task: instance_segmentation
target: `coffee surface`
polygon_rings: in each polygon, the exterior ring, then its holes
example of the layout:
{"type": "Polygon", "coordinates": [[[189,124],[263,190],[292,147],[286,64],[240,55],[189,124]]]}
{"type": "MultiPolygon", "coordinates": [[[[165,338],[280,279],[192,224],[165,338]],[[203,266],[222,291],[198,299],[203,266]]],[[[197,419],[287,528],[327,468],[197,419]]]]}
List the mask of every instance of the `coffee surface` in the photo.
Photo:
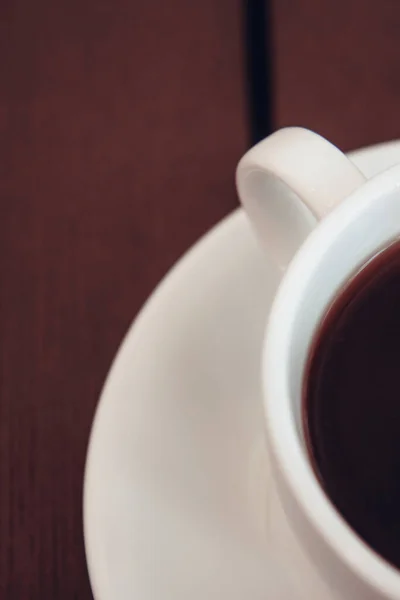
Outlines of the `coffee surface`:
{"type": "Polygon", "coordinates": [[[326,493],[341,514],[364,541],[389,562],[400,568],[400,243],[396,243],[373,258],[350,282],[335,299],[316,335],[310,355],[304,383],[303,418],[308,447],[315,470],[326,493]]]}

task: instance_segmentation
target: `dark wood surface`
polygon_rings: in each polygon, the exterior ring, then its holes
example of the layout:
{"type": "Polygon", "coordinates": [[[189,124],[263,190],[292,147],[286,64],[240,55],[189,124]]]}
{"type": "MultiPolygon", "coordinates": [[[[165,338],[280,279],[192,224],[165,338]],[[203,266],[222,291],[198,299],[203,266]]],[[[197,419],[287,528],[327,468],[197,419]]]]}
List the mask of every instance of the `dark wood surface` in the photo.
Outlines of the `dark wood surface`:
{"type": "Polygon", "coordinates": [[[247,144],[243,76],[241,2],[226,0],[134,2],[130,0],[61,0],[2,0],[0,7],[0,543],[0,599],[83,600],[91,598],[83,548],[81,502],[84,459],[91,422],[102,383],[123,334],[146,297],[168,268],[201,234],[237,205],[233,185],[234,166],[247,144]]]}
{"type": "Polygon", "coordinates": [[[377,142],[400,137],[400,36],[400,3],[395,0],[381,0],[369,3],[362,0],[339,0],[328,2],[317,0],[271,0],[272,14],[272,38],[274,81],[274,122],[276,127],[288,125],[302,125],[318,131],[346,150],[377,142]]]}

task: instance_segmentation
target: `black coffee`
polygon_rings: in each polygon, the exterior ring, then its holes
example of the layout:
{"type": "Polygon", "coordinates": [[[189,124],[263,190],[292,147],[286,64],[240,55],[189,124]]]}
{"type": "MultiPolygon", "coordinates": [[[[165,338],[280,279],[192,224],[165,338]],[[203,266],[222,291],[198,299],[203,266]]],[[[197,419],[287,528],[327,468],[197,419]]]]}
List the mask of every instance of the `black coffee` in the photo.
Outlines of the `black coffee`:
{"type": "Polygon", "coordinates": [[[317,334],[311,352],[304,384],[303,415],[307,441],[314,468],[327,494],[338,510],[352,527],[374,550],[400,569],[400,243],[396,243],[373,258],[340,293],[329,310],[317,334]]]}

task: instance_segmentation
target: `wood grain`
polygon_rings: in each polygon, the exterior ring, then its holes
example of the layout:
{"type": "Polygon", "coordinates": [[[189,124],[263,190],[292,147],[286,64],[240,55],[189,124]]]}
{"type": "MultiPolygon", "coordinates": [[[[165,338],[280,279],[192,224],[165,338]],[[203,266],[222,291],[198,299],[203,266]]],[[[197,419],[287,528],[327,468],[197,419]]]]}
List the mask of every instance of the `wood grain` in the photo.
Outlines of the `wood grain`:
{"type": "Polygon", "coordinates": [[[234,167],[246,145],[240,2],[226,0],[133,2],[129,0],[61,0],[1,0],[0,11],[0,277],[0,598],[15,599],[66,600],[91,598],[83,547],[81,516],[82,480],[87,439],[99,392],[113,356],[132,318],[160,278],[187,247],[237,204],[233,186],[234,167]]]}
{"type": "Polygon", "coordinates": [[[318,131],[346,150],[377,142],[400,137],[400,120],[399,116],[400,96],[400,45],[399,41],[400,21],[400,3],[393,0],[382,0],[370,3],[359,0],[324,2],[317,0],[271,0],[272,12],[272,36],[274,83],[274,122],[276,127],[291,125],[302,125],[318,131]]]}

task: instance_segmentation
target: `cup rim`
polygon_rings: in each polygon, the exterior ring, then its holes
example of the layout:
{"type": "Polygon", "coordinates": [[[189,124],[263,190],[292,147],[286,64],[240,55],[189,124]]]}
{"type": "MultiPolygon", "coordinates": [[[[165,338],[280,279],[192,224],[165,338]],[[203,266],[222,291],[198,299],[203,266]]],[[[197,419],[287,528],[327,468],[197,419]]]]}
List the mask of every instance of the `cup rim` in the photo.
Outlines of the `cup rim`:
{"type": "Polygon", "coordinates": [[[299,300],[305,295],[310,281],[323,256],[329,251],[329,246],[338,234],[348,228],[363,212],[372,208],[373,204],[381,199],[382,195],[400,187],[400,164],[367,181],[318,225],[299,250],[286,271],[274,300],[267,326],[262,359],[262,375],[268,440],[283,477],[291,493],[296,499],[304,515],[321,537],[325,539],[339,560],[343,562],[373,589],[389,598],[400,598],[400,571],[381,557],[357,535],[328,499],[317,478],[299,437],[291,405],[291,396],[289,386],[289,356],[294,325],[298,316],[299,300]],[[280,401],[268,401],[273,397],[280,401]]]}

